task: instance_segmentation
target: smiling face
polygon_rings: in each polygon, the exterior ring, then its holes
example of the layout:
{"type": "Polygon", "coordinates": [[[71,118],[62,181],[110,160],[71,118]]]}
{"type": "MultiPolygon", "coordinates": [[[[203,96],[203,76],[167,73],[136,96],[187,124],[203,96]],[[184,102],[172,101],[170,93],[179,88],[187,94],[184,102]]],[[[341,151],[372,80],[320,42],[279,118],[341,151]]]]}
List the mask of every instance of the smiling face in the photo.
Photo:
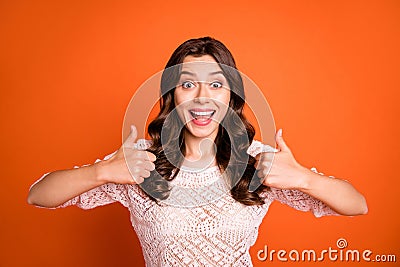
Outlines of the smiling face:
{"type": "Polygon", "coordinates": [[[199,57],[189,56],[185,57],[182,66],[180,78],[177,86],[174,92],[175,106],[179,115],[180,119],[185,123],[186,133],[198,138],[209,138],[214,140],[217,135],[219,126],[227,111],[230,99],[230,92],[229,85],[220,67],[213,57],[209,55],[204,55],[199,57]]]}

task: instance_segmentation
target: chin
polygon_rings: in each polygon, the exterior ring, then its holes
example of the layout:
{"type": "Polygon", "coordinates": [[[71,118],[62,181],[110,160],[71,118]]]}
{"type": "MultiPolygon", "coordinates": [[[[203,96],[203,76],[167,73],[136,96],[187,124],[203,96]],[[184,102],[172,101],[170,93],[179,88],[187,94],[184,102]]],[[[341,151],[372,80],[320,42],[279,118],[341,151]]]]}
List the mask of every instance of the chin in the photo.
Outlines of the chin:
{"type": "MultiPolygon", "coordinates": [[[[218,132],[219,125],[220,124],[215,121],[206,126],[186,125],[186,129],[188,133],[194,137],[199,138],[211,138],[214,140],[218,132]]],[[[189,122],[188,124],[193,124],[193,122],[189,122]]]]}

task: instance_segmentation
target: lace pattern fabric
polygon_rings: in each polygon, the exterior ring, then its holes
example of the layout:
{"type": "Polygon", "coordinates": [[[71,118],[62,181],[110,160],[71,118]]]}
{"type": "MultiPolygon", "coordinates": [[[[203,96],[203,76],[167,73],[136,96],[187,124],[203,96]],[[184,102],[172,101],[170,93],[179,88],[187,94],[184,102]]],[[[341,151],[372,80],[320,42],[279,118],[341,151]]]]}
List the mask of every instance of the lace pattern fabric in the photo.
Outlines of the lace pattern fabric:
{"type": "MultiPolygon", "coordinates": [[[[262,193],[265,204],[257,206],[246,206],[234,200],[231,196],[224,183],[218,167],[211,167],[199,173],[181,170],[171,184],[180,190],[171,192],[170,198],[174,201],[157,203],[150,199],[143,191],[139,185],[123,185],[109,183],[90,190],[74,198],[59,206],[64,207],[75,205],[83,209],[89,209],[115,202],[119,202],[130,211],[130,217],[132,225],[140,241],[147,266],[253,266],[248,249],[256,242],[259,227],[271,204],[275,200],[302,211],[312,211],[316,217],[337,214],[322,202],[306,194],[296,190],[282,190],[273,188],[262,193]],[[191,191],[199,188],[213,189],[215,194],[220,196],[210,200],[206,199],[201,205],[189,205],[195,195],[191,191]]],[[[246,153],[253,156],[264,151],[272,152],[276,149],[254,140],[246,153]]],[[[135,145],[136,149],[145,149],[152,144],[147,140],[139,139],[135,145]]],[[[115,152],[103,158],[107,161],[115,152]]],[[[317,172],[314,167],[313,171],[317,172]]]]}

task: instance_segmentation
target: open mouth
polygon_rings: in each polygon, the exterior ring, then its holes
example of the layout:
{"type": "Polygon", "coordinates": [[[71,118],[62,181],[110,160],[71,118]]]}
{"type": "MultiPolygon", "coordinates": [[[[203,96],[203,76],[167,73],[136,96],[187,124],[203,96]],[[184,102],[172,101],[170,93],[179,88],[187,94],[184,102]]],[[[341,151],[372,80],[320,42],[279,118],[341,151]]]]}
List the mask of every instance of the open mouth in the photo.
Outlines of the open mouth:
{"type": "Polygon", "coordinates": [[[189,112],[193,118],[192,121],[197,125],[203,126],[208,124],[210,123],[212,119],[211,119],[216,112],[216,110],[208,109],[190,109],[189,112]]]}

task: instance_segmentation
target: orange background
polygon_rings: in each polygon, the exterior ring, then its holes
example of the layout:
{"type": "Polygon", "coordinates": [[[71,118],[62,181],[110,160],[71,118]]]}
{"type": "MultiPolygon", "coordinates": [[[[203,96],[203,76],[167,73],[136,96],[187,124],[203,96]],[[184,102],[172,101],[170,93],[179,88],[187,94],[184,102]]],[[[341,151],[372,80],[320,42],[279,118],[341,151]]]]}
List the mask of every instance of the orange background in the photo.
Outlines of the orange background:
{"type": "MultiPolygon", "coordinates": [[[[266,95],[275,117],[277,128],[283,128],[283,134],[299,162],[308,167],[316,166],[321,172],[348,180],[366,196],[369,206],[369,215],[354,217],[324,217],[316,220],[311,213],[302,213],[277,203],[273,204],[261,227],[258,240],[251,250],[254,266],[279,266],[285,263],[257,261],[256,253],[266,245],[273,249],[326,249],[335,246],[337,238],[345,237],[351,249],[370,249],[376,254],[395,254],[400,262],[399,209],[399,121],[400,1],[392,1],[231,1],[64,1],[0,1],[0,18],[1,158],[2,169],[0,231],[0,266],[144,266],[144,261],[138,240],[130,224],[128,211],[120,205],[114,204],[84,212],[76,207],[56,210],[39,209],[25,204],[29,186],[45,172],[91,163],[118,148],[121,143],[121,132],[124,112],[134,91],[150,76],[162,69],[174,49],[186,39],[208,35],[223,41],[234,54],[240,70],[253,79],[266,95]]],[[[346,266],[345,262],[324,261],[317,266],[346,266]]],[[[309,263],[294,263],[293,266],[309,266],[309,263]]],[[[358,263],[369,267],[376,264],[358,263]]],[[[382,263],[378,266],[396,266],[382,263]]]]}

